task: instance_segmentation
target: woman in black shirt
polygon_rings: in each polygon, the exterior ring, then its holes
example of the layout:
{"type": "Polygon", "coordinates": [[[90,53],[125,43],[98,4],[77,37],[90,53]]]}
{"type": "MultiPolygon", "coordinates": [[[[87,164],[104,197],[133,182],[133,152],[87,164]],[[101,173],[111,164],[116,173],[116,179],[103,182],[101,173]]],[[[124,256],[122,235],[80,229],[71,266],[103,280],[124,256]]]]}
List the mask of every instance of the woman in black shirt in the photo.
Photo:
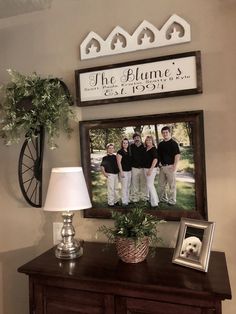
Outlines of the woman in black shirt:
{"type": "Polygon", "coordinates": [[[155,146],[154,141],[152,136],[147,136],[145,140],[145,144],[144,165],[144,172],[146,180],[146,183],[150,201],[152,207],[157,207],[159,202],[159,200],[154,183],[157,172],[158,157],[157,156],[157,150],[155,146]]]}
{"type": "Polygon", "coordinates": [[[129,142],[127,138],[124,138],[121,143],[121,148],[117,153],[117,157],[116,155],[117,160],[117,164],[120,172],[119,173],[120,180],[121,184],[121,194],[122,204],[123,206],[127,206],[129,202],[129,198],[131,181],[131,157],[129,151],[129,142]]]}

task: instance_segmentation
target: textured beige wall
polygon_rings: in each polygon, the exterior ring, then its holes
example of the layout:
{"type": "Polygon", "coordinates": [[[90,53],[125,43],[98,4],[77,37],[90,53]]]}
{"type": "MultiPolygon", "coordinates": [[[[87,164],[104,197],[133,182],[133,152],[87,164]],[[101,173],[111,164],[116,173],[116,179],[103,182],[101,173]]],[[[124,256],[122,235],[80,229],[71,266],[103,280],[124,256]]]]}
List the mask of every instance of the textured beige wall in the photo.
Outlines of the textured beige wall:
{"type": "MultiPolygon", "coordinates": [[[[205,121],[205,138],[209,219],[216,222],[216,227],[213,248],[226,252],[233,293],[236,289],[236,268],[235,264],[236,252],[234,241],[236,222],[235,206],[236,200],[235,185],[236,167],[235,122],[236,111],[235,107],[236,39],[235,33],[236,21],[236,0],[200,0],[196,1],[192,0],[118,0],[54,0],[52,8],[45,11],[0,20],[0,83],[7,82],[8,78],[6,68],[12,68],[25,73],[36,71],[42,75],[50,74],[62,77],[74,94],[74,69],[110,64],[194,50],[201,50],[202,54],[203,82],[204,94],[197,95],[91,107],[78,109],[80,119],[105,118],[204,109],[205,121]],[[144,18],[159,28],[174,12],[184,18],[191,24],[192,38],[190,43],[88,60],[82,62],[79,57],[79,44],[92,29],[105,38],[115,26],[120,25],[131,34],[144,18]]],[[[28,313],[27,305],[28,289],[26,276],[17,273],[16,269],[25,262],[52,246],[52,221],[59,221],[60,217],[29,206],[25,203],[19,190],[17,179],[17,167],[20,145],[5,147],[1,140],[0,169],[0,208],[1,212],[0,227],[0,314],[20,314],[28,313]]],[[[75,132],[70,142],[62,135],[58,141],[60,148],[56,151],[50,151],[45,146],[44,171],[44,193],[47,186],[50,169],[54,166],[71,166],[80,164],[79,134],[75,124],[75,132]]],[[[97,228],[104,220],[82,219],[78,213],[75,221],[79,237],[88,240],[94,240],[97,228]]],[[[160,230],[168,246],[174,246],[177,232],[178,223],[168,223],[160,230]]],[[[234,314],[236,301],[224,301],[223,314],[234,314]]]]}

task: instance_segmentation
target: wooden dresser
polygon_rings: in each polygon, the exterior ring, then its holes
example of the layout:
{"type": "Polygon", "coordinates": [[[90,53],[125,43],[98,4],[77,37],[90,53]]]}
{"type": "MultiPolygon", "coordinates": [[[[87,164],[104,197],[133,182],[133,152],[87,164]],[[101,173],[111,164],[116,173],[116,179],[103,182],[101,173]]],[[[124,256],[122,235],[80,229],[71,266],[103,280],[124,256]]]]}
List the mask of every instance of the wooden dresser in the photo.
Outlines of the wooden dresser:
{"type": "Polygon", "coordinates": [[[155,257],[148,256],[147,260],[138,264],[126,264],[118,259],[113,245],[104,250],[105,245],[100,243],[84,243],[84,255],[78,259],[69,261],[56,259],[53,248],[49,250],[35,259],[20,267],[18,271],[29,275],[29,301],[31,314],[73,314],[77,313],[84,314],[149,314],[221,314],[221,302],[225,299],[231,299],[231,292],[225,256],[223,252],[212,252],[210,257],[209,270],[205,273],[172,264],[173,249],[167,248],[158,248],[155,257]]]}

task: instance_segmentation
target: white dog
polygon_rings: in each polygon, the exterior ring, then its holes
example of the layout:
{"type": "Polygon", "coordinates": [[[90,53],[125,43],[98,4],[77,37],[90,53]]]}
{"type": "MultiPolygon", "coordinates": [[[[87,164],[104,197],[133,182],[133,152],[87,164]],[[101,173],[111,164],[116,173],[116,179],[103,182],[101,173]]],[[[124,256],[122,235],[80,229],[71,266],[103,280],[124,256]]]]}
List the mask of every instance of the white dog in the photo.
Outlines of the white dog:
{"type": "Polygon", "coordinates": [[[190,236],[192,237],[185,238],[183,241],[183,243],[180,255],[182,257],[188,258],[189,259],[198,260],[200,255],[202,244],[202,243],[199,238],[198,238],[194,236],[190,236]]]}

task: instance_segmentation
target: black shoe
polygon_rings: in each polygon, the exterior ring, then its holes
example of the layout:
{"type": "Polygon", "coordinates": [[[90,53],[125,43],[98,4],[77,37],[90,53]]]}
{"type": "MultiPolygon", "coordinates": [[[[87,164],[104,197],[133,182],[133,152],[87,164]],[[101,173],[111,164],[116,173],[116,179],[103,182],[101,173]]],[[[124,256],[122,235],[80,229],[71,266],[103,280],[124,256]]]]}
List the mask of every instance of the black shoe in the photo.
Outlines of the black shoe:
{"type": "Polygon", "coordinates": [[[167,203],[168,206],[175,206],[176,204],[171,203],[167,203]]]}
{"type": "Polygon", "coordinates": [[[113,205],[116,206],[120,206],[120,204],[121,203],[117,202],[113,205]]]}
{"type": "Polygon", "coordinates": [[[127,204],[123,204],[120,206],[124,209],[126,209],[130,206],[127,204]]]}
{"type": "Polygon", "coordinates": [[[165,201],[159,201],[159,204],[167,204],[169,202],[165,201]]]}
{"type": "Polygon", "coordinates": [[[109,205],[108,203],[108,207],[112,207],[111,208],[116,206],[114,205],[109,205]]]}
{"type": "Polygon", "coordinates": [[[150,209],[153,210],[158,210],[159,208],[158,204],[157,206],[150,206],[150,209]]]}

